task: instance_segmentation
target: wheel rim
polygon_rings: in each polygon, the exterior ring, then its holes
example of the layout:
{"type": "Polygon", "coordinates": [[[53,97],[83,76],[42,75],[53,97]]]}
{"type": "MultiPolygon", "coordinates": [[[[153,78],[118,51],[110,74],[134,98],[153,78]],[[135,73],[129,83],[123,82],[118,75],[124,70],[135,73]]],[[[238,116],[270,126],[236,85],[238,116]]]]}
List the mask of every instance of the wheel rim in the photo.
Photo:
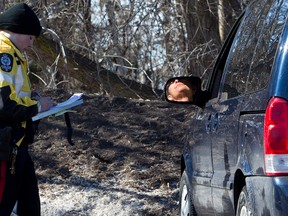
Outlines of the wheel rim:
{"type": "Polygon", "coordinates": [[[251,210],[248,206],[248,202],[247,204],[248,200],[247,195],[243,192],[241,192],[239,200],[240,198],[241,202],[239,204],[240,207],[239,216],[252,216],[252,214],[251,210]]]}
{"type": "Polygon", "coordinates": [[[185,185],[184,184],[182,189],[181,204],[181,216],[185,216],[189,215],[189,202],[187,186],[185,185]]]}
{"type": "Polygon", "coordinates": [[[248,212],[246,206],[244,206],[241,208],[240,215],[238,216],[248,216],[248,212]]]}

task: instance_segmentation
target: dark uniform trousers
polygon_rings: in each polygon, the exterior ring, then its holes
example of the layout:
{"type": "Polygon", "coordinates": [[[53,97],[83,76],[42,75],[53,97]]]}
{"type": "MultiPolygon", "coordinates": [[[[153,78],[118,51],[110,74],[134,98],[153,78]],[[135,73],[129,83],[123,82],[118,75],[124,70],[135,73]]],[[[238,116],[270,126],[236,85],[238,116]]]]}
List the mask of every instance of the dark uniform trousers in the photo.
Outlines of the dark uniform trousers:
{"type": "Polygon", "coordinates": [[[22,216],[40,216],[40,201],[37,180],[35,173],[34,164],[28,152],[28,144],[21,144],[18,150],[16,159],[15,168],[16,174],[12,174],[10,169],[11,165],[11,161],[0,161],[0,216],[10,216],[16,202],[17,200],[17,215],[22,216]],[[1,192],[3,193],[1,198],[1,192]]]}

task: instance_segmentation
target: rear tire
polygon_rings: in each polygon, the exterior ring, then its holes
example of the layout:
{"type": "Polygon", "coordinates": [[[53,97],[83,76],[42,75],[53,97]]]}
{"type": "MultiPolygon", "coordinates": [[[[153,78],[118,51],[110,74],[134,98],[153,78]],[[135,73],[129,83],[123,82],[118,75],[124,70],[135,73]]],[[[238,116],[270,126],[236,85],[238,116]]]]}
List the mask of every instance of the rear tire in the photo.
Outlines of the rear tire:
{"type": "Polygon", "coordinates": [[[241,191],[238,201],[237,206],[236,216],[251,216],[253,215],[252,204],[248,193],[247,190],[246,186],[244,186],[241,191]]]}
{"type": "Polygon", "coordinates": [[[189,216],[196,215],[193,208],[192,196],[191,189],[189,182],[188,177],[186,170],[185,169],[181,177],[180,184],[180,210],[179,215],[184,216],[189,216]]]}

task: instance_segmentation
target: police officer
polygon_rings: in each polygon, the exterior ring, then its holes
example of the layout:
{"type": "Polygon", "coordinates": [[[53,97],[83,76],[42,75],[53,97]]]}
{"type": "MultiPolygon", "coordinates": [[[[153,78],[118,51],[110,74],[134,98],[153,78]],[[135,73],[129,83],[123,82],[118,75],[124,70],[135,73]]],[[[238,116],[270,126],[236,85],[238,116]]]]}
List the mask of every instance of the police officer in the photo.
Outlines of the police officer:
{"type": "Polygon", "coordinates": [[[31,92],[29,79],[27,73],[27,63],[22,53],[27,49],[31,48],[36,37],[40,35],[42,28],[39,19],[30,7],[24,3],[19,3],[0,14],[0,129],[3,133],[0,137],[4,135],[1,145],[6,146],[5,140],[8,140],[8,152],[0,149],[0,216],[10,216],[17,201],[17,215],[34,216],[40,215],[40,203],[38,186],[33,163],[28,152],[28,145],[33,142],[34,131],[31,118],[39,112],[47,110],[52,106],[52,102],[49,97],[38,98],[38,101],[31,99],[31,92]]]}

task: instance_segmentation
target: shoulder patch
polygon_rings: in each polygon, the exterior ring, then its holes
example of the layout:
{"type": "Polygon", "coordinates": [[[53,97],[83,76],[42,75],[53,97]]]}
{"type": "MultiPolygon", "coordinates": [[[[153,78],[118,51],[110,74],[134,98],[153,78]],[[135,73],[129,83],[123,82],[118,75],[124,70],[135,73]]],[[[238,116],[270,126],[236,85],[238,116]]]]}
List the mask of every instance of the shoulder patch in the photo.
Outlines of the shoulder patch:
{"type": "Polygon", "coordinates": [[[6,72],[10,72],[12,70],[13,64],[13,59],[12,55],[11,55],[7,53],[0,53],[0,67],[2,71],[6,72]]]}

